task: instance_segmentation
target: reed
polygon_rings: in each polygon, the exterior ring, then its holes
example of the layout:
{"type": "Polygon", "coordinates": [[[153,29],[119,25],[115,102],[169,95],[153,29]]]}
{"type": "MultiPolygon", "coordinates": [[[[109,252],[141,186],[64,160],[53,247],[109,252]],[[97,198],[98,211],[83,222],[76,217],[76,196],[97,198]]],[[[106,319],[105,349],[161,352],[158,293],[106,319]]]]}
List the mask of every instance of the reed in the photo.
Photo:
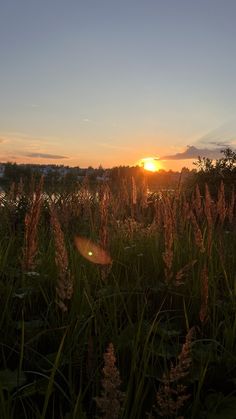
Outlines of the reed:
{"type": "Polygon", "coordinates": [[[232,190],[230,202],[228,206],[227,212],[229,223],[232,224],[234,219],[234,215],[235,201],[235,193],[234,186],[232,190]]]}
{"type": "Polygon", "coordinates": [[[207,237],[207,252],[209,258],[211,254],[212,243],[213,225],[214,225],[213,216],[213,212],[214,210],[212,198],[207,184],[205,186],[205,204],[204,209],[207,222],[207,230],[208,228],[207,237]]]}
{"type": "Polygon", "coordinates": [[[207,319],[208,303],[209,292],[208,279],[208,270],[206,265],[205,265],[201,272],[200,280],[201,282],[201,305],[199,313],[199,317],[202,324],[205,323],[206,319],[207,319]]]}
{"type": "Polygon", "coordinates": [[[194,235],[195,241],[195,243],[197,247],[200,251],[202,253],[206,252],[205,251],[204,243],[203,238],[203,237],[202,233],[195,216],[193,212],[191,210],[190,215],[190,219],[192,223],[194,235]]]}
{"type": "Polygon", "coordinates": [[[202,204],[202,199],[200,189],[198,184],[197,183],[195,190],[195,196],[193,200],[193,206],[196,213],[198,219],[201,219],[203,211],[202,204]]]}
{"type": "Polygon", "coordinates": [[[222,180],[219,188],[218,191],[218,198],[216,206],[217,212],[219,219],[220,224],[223,225],[226,215],[227,210],[226,207],[225,197],[224,184],[222,180]]]}
{"type": "Polygon", "coordinates": [[[157,402],[157,411],[159,416],[168,418],[171,417],[177,417],[179,411],[182,409],[186,402],[190,397],[190,395],[187,391],[187,386],[182,383],[182,381],[189,373],[192,361],[191,352],[191,344],[194,336],[195,328],[191,328],[187,333],[181,352],[178,357],[178,361],[175,367],[172,363],[168,372],[163,374],[162,382],[159,388],[156,396],[157,402]]]}
{"type": "MultiPolygon", "coordinates": [[[[25,217],[25,233],[24,237],[23,258],[22,263],[23,271],[27,272],[35,269],[36,263],[36,258],[38,250],[37,232],[40,215],[42,204],[42,196],[43,180],[42,176],[40,181],[33,196],[32,202],[30,208],[25,217]]],[[[9,193],[12,194],[12,191],[9,193]]]]}
{"type": "Polygon", "coordinates": [[[58,269],[58,275],[56,287],[56,302],[62,311],[65,312],[69,309],[68,308],[65,302],[71,300],[73,293],[73,279],[69,267],[68,256],[63,233],[58,218],[55,206],[52,204],[50,208],[51,216],[51,224],[54,238],[55,246],[55,262],[58,269]]]}
{"type": "Polygon", "coordinates": [[[229,411],[234,413],[236,386],[236,360],[235,271],[236,267],[235,244],[235,195],[233,189],[228,201],[228,190],[221,186],[216,194],[207,186],[203,197],[197,187],[192,197],[180,190],[176,193],[160,191],[156,194],[146,194],[143,184],[135,177],[137,200],[135,214],[131,216],[133,202],[132,179],[127,177],[116,184],[102,185],[86,184],[72,192],[63,190],[49,198],[42,190],[42,182],[33,193],[25,188],[19,195],[17,187],[2,198],[0,208],[0,301],[2,309],[0,313],[0,410],[6,419],[30,417],[37,419],[41,417],[81,419],[96,418],[142,419],[152,410],[150,417],[185,418],[227,417],[229,411]],[[196,340],[191,325],[195,325],[200,337],[196,340]],[[118,366],[114,347],[119,355],[118,366]],[[154,398],[156,407],[152,409],[154,398]]]}
{"type": "Polygon", "coordinates": [[[102,372],[103,372],[102,387],[103,388],[101,397],[96,397],[95,399],[98,406],[102,414],[101,419],[118,419],[120,416],[122,405],[125,395],[120,389],[121,383],[120,375],[119,371],[116,366],[116,358],[113,344],[110,343],[104,355],[104,366],[102,372]]]}
{"type": "Polygon", "coordinates": [[[168,198],[166,198],[163,205],[163,211],[164,233],[164,237],[165,249],[162,256],[165,266],[165,278],[168,283],[171,279],[173,274],[172,269],[173,260],[174,254],[173,248],[174,242],[174,224],[173,217],[171,209],[170,202],[168,198]]]}

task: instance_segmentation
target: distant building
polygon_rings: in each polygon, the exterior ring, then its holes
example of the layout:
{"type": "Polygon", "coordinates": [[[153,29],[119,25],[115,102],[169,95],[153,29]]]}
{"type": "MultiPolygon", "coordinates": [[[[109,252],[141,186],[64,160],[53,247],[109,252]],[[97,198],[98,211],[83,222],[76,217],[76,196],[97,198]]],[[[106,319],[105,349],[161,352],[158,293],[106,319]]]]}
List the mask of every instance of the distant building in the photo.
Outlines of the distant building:
{"type": "Polygon", "coordinates": [[[104,172],[101,176],[97,176],[96,179],[98,182],[108,182],[110,179],[108,171],[104,171],[104,172]]]}

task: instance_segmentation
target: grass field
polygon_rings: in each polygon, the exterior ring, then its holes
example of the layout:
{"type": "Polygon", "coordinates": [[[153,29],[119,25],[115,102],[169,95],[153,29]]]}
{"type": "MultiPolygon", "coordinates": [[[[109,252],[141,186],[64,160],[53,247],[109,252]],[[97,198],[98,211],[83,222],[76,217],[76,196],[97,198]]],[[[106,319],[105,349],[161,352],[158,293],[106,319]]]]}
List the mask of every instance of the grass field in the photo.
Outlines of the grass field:
{"type": "Polygon", "coordinates": [[[106,184],[91,192],[87,183],[82,184],[76,192],[49,196],[43,193],[42,181],[31,193],[25,193],[22,184],[12,186],[11,190],[1,198],[0,215],[0,298],[1,302],[0,323],[0,405],[1,419],[17,418],[82,419],[99,417],[108,419],[183,418],[236,419],[236,265],[235,202],[234,191],[226,203],[223,183],[219,189],[217,198],[212,198],[207,186],[202,197],[198,188],[190,198],[181,191],[148,196],[145,186],[138,187],[132,178],[128,186],[123,184],[114,193],[106,184]]]}

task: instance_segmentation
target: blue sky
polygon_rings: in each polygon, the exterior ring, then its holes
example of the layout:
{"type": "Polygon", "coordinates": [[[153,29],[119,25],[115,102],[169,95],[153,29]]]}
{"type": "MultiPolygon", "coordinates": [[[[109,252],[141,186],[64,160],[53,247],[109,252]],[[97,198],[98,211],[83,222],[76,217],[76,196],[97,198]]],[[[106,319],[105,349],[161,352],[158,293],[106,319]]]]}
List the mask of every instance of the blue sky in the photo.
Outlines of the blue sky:
{"type": "Polygon", "coordinates": [[[106,167],[122,164],[133,164],[144,156],[168,156],[169,160],[163,161],[163,167],[174,168],[191,164],[190,159],[182,159],[180,155],[191,145],[200,150],[218,150],[217,140],[233,147],[236,136],[235,112],[236,108],[236,57],[235,50],[236,28],[236,2],[232,0],[115,0],[9,0],[1,2],[0,19],[0,51],[1,55],[0,78],[1,99],[0,104],[0,159],[30,162],[55,163],[84,166],[101,164],[106,167]],[[178,154],[178,159],[169,157],[178,154]]]}

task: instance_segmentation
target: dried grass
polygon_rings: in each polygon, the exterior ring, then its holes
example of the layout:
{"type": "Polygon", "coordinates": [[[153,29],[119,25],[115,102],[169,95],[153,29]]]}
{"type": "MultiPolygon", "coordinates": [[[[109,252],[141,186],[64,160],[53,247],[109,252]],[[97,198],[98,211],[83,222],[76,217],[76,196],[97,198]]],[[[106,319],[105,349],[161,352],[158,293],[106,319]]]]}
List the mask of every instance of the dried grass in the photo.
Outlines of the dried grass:
{"type": "Polygon", "coordinates": [[[202,270],[200,279],[201,281],[201,305],[199,313],[199,317],[202,324],[206,321],[207,317],[208,303],[209,290],[208,283],[208,271],[206,266],[206,264],[202,270]]]}
{"type": "Polygon", "coordinates": [[[223,225],[226,215],[227,209],[226,211],[225,195],[224,188],[224,184],[222,180],[219,188],[218,191],[218,198],[216,206],[217,212],[219,219],[221,225],[223,225]]]}
{"type": "Polygon", "coordinates": [[[55,262],[58,269],[58,276],[56,288],[56,302],[63,312],[66,312],[68,309],[66,302],[72,298],[73,294],[73,279],[70,272],[69,267],[67,250],[65,244],[64,237],[57,214],[56,210],[54,205],[51,205],[51,224],[54,237],[55,245],[55,262]]]}
{"type": "Polygon", "coordinates": [[[181,382],[189,373],[192,361],[191,354],[191,345],[195,329],[196,328],[191,328],[186,335],[185,342],[182,347],[181,353],[178,357],[178,361],[176,366],[171,365],[170,370],[163,375],[162,383],[159,388],[156,396],[157,398],[157,412],[159,416],[164,417],[177,417],[178,412],[184,405],[186,401],[190,398],[190,394],[187,393],[187,386],[181,383],[181,382]]]}
{"type": "Polygon", "coordinates": [[[192,223],[194,235],[196,247],[197,246],[202,254],[203,252],[204,254],[205,250],[203,239],[203,236],[201,230],[199,226],[196,218],[193,212],[191,210],[190,214],[190,218],[192,223]]]}
{"type": "Polygon", "coordinates": [[[125,396],[123,392],[120,391],[121,380],[119,371],[116,366],[116,359],[115,354],[114,347],[112,343],[110,343],[104,356],[104,363],[102,384],[102,388],[103,388],[101,397],[97,397],[95,398],[97,405],[101,411],[102,414],[101,419],[118,419],[120,415],[123,401],[125,396]]]}
{"type": "Polygon", "coordinates": [[[202,199],[199,187],[199,186],[197,183],[195,190],[195,196],[193,200],[193,207],[197,216],[197,217],[199,220],[202,216],[203,212],[202,203],[202,199]]]}
{"type": "Polygon", "coordinates": [[[38,240],[37,236],[38,224],[39,222],[42,203],[42,196],[43,180],[42,176],[32,200],[31,206],[28,212],[25,217],[25,232],[23,253],[23,257],[22,266],[24,271],[30,271],[34,270],[37,263],[36,258],[38,251],[38,240]]]}
{"type": "Polygon", "coordinates": [[[213,215],[214,209],[211,195],[207,183],[205,186],[205,206],[204,208],[205,214],[207,221],[208,232],[207,237],[207,252],[209,258],[211,254],[212,240],[212,232],[214,223],[213,222],[213,215]]]}
{"type": "Polygon", "coordinates": [[[173,259],[174,253],[173,249],[174,239],[174,223],[171,209],[170,202],[168,198],[167,197],[163,203],[163,210],[164,232],[164,237],[165,249],[162,256],[165,264],[165,277],[168,283],[171,279],[173,274],[172,269],[173,259]]]}
{"type": "Polygon", "coordinates": [[[234,217],[235,200],[235,192],[234,187],[231,194],[231,197],[229,205],[227,211],[228,219],[231,225],[233,223],[234,217]]]}

